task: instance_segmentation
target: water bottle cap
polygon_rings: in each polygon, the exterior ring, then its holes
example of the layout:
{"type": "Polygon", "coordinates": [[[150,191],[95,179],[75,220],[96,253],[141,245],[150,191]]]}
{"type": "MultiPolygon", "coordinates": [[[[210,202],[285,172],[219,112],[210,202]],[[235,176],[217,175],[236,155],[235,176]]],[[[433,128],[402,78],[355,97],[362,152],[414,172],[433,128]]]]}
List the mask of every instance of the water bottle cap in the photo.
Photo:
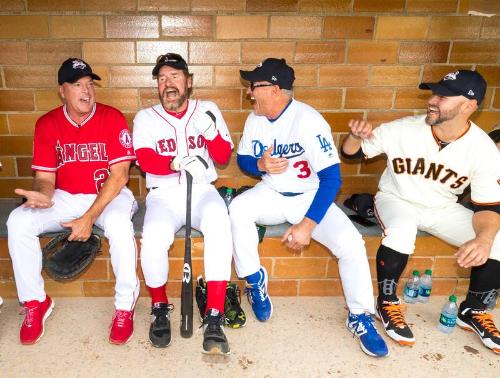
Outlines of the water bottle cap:
{"type": "Polygon", "coordinates": [[[227,193],[230,194],[233,192],[233,188],[227,188],[227,193]]]}
{"type": "Polygon", "coordinates": [[[430,269],[426,269],[425,272],[425,274],[430,275],[432,275],[432,270],[430,269]]]}
{"type": "Polygon", "coordinates": [[[449,297],[449,301],[451,302],[455,302],[456,304],[457,299],[458,298],[454,295],[452,295],[449,297]]]}
{"type": "Polygon", "coordinates": [[[412,276],[420,276],[420,274],[418,270],[414,270],[412,274],[414,275],[412,276]]]}

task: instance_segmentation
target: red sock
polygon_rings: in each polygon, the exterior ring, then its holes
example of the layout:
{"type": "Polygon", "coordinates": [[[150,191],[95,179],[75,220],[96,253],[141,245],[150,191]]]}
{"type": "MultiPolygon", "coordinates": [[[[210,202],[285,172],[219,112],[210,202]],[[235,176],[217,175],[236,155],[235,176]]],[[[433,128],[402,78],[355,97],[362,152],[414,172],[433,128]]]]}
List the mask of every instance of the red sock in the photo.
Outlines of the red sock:
{"type": "Polygon", "coordinates": [[[224,313],[225,297],[226,291],[227,281],[207,281],[207,303],[205,313],[207,313],[209,309],[216,309],[222,314],[224,313]]]}
{"type": "Polygon", "coordinates": [[[168,305],[168,299],[166,293],[166,284],[163,285],[156,288],[154,288],[147,286],[148,290],[149,290],[152,302],[152,305],[160,303],[167,303],[168,305]]]}

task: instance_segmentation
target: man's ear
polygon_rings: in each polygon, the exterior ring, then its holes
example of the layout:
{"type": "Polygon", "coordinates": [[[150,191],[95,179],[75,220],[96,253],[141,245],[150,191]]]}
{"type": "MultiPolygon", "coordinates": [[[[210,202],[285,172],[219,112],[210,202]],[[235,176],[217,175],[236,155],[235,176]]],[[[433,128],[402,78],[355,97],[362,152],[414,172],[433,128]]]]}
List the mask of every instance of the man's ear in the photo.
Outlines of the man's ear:
{"type": "Polygon", "coordinates": [[[62,99],[65,99],[63,88],[63,85],[59,85],[59,94],[62,99]]]}
{"type": "Polygon", "coordinates": [[[478,106],[477,100],[475,99],[469,99],[462,104],[462,110],[466,113],[472,114],[473,112],[477,110],[478,106]]]}

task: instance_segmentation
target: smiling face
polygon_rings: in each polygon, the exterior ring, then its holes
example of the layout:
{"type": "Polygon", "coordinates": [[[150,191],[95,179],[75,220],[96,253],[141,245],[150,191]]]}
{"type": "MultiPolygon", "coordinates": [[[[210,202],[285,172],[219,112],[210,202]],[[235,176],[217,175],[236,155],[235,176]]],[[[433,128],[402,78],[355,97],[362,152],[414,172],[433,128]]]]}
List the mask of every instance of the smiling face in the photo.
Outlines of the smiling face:
{"type": "Polygon", "coordinates": [[[441,124],[444,122],[452,120],[456,118],[460,114],[462,109],[462,105],[469,100],[462,96],[455,96],[449,97],[433,94],[428,101],[427,114],[425,121],[428,125],[433,126],[441,124]]]}
{"type": "Polygon", "coordinates": [[[189,95],[189,90],[192,86],[192,80],[191,76],[186,75],[184,71],[165,65],[159,71],[157,78],[158,92],[161,103],[165,110],[169,111],[180,112],[184,110],[187,106],[187,102],[189,95]]]}
{"type": "Polygon", "coordinates": [[[254,82],[249,84],[251,85],[247,88],[247,94],[250,98],[251,103],[255,114],[261,116],[272,117],[273,114],[272,109],[272,99],[273,91],[277,87],[271,83],[264,81],[254,82]]]}
{"type": "Polygon", "coordinates": [[[93,79],[89,76],[84,76],[75,82],[71,83],[66,82],[59,86],[59,90],[62,98],[65,100],[67,113],[75,122],[80,123],[91,113],[95,103],[95,91],[93,79]]]}

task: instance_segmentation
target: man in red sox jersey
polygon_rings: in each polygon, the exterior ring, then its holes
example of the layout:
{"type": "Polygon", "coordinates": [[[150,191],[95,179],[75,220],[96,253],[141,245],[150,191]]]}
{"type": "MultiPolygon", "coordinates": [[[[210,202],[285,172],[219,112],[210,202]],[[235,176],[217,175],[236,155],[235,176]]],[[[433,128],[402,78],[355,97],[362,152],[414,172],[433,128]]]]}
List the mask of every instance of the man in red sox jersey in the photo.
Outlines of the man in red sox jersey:
{"type": "Polygon", "coordinates": [[[146,174],[146,185],[149,190],[146,200],[146,211],[141,243],[141,263],[146,283],[152,299],[151,320],[149,335],[152,346],[165,347],[171,343],[170,314],[171,308],[166,293],[166,284],[168,276],[168,251],[174,240],[175,233],[184,225],[186,217],[186,189],[185,170],[193,176],[192,201],[192,226],[204,234],[204,265],[208,291],[206,311],[203,321],[204,331],[203,352],[229,354],[229,345],[223,330],[226,283],[231,277],[232,241],[230,223],[226,205],[212,183],[218,177],[213,163],[225,164],[229,161],[233,145],[226,125],[218,108],[213,102],[188,99],[192,86],[192,76],[184,59],[178,54],[170,53],[159,56],[152,73],[157,80],[159,98],[161,103],[139,111],[134,120],[133,141],[139,165],[146,174]]]}
{"type": "Polygon", "coordinates": [[[26,197],[26,202],[11,213],[7,223],[9,251],[12,259],[19,299],[24,305],[27,314],[20,330],[20,341],[24,344],[35,344],[44,333],[44,323],[54,307],[54,301],[44,292],[44,282],[41,275],[42,263],[40,244],[37,236],[43,233],[71,229],[69,240],[84,241],[89,238],[94,224],[103,230],[110,243],[111,262],[116,279],[115,292],[115,310],[109,337],[110,343],[123,344],[129,340],[133,332],[133,309],[139,293],[139,283],[136,273],[136,248],[131,218],[138,207],[131,192],[126,186],[131,161],[135,160],[131,139],[125,118],[119,111],[111,107],[95,102],[94,79],[101,80],[82,59],[70,58],[63,63],[58,72],[59,92],[65,104],[43,115],[37,122],[35,129],[32,168],[35,172],[33,190],[15,189],[16,194],[26,197]]]}
{"type": "Polygon", "coordinates": [[[500,286],[500,155],[495,145],[485,132],[473,123],[469,119],[483,99],[486,91],[486,83],[483,77],[475,71],[461,70],[447,74],[439,83],[422,83],[418,88],[432,90],[432,95],[428,101],[427,115],[408,117],[384,124],[373,130],[371,124],[365,121],[351,121],[349,125],[351,130],[342,147],[343,155],[348,158],[362,156],[369,158],[384,153],[388,156],[387,166],[380,180],[378,193],[375,198],[375,210],[384,232],[382,243],[377,253],[377,272],[379,291],[376,309],[388,335],[402,345],[413,345],[415,339],[400,310],[400,302],[396,294],[396,287],[410,254],[414,252],[417,229],[423,230],[459,248],[456,255],[458,266],[471,269],[469,290],[465,300],[460,304],[457,324],[463,328],[477,333],[485,346],[500,354],[500,334],[486,308],[496,298],[500,286]],[[457,198],[470,183],[471,197],[474,209],[470,210],[457,202],[457,198]]]}

